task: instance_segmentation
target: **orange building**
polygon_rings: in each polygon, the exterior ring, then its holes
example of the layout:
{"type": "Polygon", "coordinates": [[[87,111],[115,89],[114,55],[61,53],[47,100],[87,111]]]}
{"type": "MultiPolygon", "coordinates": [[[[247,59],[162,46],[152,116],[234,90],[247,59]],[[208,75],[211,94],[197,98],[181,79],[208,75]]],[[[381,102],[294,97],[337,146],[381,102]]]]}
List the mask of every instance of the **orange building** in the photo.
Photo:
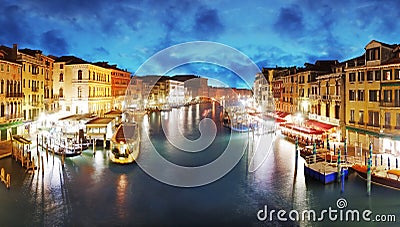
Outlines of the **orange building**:
{"type": "Polygon", "coordinates": [[[115,109],[122,109],[123,107],[123,103],[125,99],[127,89],[131,79],[131,73],[126,70],[121,69],[117,68],[117,65],[109,65],[108,62],[98,62],[94,64],[111,70],[111,85],[112,103],[112,107],[115,109]]]}

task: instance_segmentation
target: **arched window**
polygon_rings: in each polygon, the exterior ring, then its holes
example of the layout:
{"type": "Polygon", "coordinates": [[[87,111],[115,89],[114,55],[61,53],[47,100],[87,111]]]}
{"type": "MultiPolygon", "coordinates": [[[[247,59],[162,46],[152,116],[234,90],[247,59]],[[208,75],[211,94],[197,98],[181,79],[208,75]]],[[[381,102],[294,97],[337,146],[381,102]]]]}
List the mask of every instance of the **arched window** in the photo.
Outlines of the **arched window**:
{"type": "Polygon", "coordinates": [[[63,82],[63,73],[60,73],[59,78],[59,82],[63,82]]]}
{"type": "Polygon", "coordinates": [[[82,80],[82,70],[78,70],[78,80],[82,80]]]}
{"type": "Polygon", "coordinates": [[[63,89],[61,87],[59,90],[59,97],[62,98],[63,98],[63,89]]]}

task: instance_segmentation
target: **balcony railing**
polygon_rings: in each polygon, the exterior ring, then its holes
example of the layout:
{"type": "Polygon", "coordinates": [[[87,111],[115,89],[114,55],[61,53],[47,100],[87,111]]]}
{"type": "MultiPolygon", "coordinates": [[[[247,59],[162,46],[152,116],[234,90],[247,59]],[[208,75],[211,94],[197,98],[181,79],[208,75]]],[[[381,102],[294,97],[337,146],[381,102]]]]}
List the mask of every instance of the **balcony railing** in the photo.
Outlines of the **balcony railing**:
{"type": "Polygon", "coordinates": [[[386,102],[383,100],[380,101],[380,106],[383,107],[400,107],[400,103],[399,101],[395,102],[386,102]]]}
{"type": "Polygon", "coordinates": [[[3,116],[3,119],[8,120],[16,120],[21,119],[23,118],[22,114],[7,114],[3,116]]]}
{"type": "Polygon", "coordinates": [[[39,87],[32,87],[31,90],[33,92],[38,92],[39,91],[39,87]]]}
{"type": "Polygon", "coordinates": [[[6,97],[8,98],[17,97],[15,98],[22,97],[23,97],[23,93],[6,93],[6,97]]]}
{"type": "Polygon", "coordinates": [[[317,100],[320,98],[319,95],[315,94],[311,94],[309,97],[310,99],[317,100]]]}
{"type": "Polygon", "coordinates": [[[41,103],[36,101],[37,102],[31,102],[31,106],[37,107],[40,106],[41,103]]]}

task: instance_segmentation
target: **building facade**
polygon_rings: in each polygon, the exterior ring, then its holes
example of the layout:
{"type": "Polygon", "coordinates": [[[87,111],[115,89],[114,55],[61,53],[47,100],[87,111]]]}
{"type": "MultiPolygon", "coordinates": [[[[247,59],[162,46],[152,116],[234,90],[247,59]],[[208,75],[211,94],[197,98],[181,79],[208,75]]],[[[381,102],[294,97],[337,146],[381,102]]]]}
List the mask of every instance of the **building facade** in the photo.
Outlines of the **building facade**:
{"type": "Polygon", "coordinates": [[[111,70],[94,64],[72,56],[63,56],[55,60],[53,77],[54,79],[54,95],[58,100],[60,110],[75,114],[94,113],[100,116],[112,109],[111,75],[111,70]]]}
{"type": "Polygon", "coordinates": [[[109,65],[108,62],[98,62],[94,64],[97,65],[101,67],[106,68],[111,70],[111,82],[112,104],[112,108],[121,110],[123,108],[122,105],[125,99],[126,92],[131,78],[131,73],[126,70],[124,70],[117,68],[117,65],[109,65]]]}
{"type": "Polygon", "coordinates": [[[22,82],[22,67],[20,63],[16,62],[17,48],[15,44],[12,49],[4,46],[0,46],[0,141],[8,140],[11,139],[11,135],[19,134],[23,134],[23,124],[22,107],[23,103],[22,82]]]}
{"type": "Polygon", "coordinates": [[[365,46],[365,52],[362,56],[348,61],[345,68],[346,76],[346,119],[346,134],[349,142],[357,146],[367,148],[370,141],[373,145],[373,149],[383,152],[399,154],[400,152],[400,57],[398,45],[391,45],[373,40],[365,46]]]}

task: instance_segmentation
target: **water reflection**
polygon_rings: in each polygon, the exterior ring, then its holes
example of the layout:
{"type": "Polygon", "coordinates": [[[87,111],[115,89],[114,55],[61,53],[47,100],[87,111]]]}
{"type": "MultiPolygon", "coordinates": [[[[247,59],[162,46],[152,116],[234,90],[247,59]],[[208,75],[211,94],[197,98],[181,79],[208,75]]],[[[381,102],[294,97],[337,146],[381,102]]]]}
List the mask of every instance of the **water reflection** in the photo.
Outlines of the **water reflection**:
{"type": "Polygon", "coordinates": [[[116,200],[116,204],[115,204],[118,210],[118,214],[119,218],[125,219],[126,218],[128,213],[129,213],[129,208],[127,207],[127,203],[128,183],[128,179],[127,174],[120,174],[117,181],[116,200]]]}
{"type": "MultiPolygon", "coordinates": [[[[262,222],[257,221],[256,212],[265,205],[272,209],[299,210],[313,209],[318,210],[326,209],[330,206],[334,207],[337,199],[343,197],[347,199],[350,208],[370,209],[375,213],[387,214],[392,213],[400,217],[400,195],[398,191],[372,185],[372,197],[366,196],[366,182],[354,174],[350,174],[349,178],[345,183],[345,192],[340,194],[340,185],[336,184],[324,185],[311,179],[305,178],[303,170],[304,161],[300,157],[296,171],[295,166],[294,145],[278,135],[272,150],[258,170],[252,174],[247,172],[250,156],[244,156],[235,168],[224,177],[209,185],[192,189],[173,187],[161,183],[148,176],[136,164],[123,166],[109,163],[106,150],[98,147],[94,156],[91,149],[87,150],[80,156],[67,159],[63,168],[59,157],[50,155],[45,161],[45,172],[37,171],[33,174],[28,174],[11,158],[0,159],[0,166],[12,173],[10,191],[0,184],[0,226],[93,226],[162,225],[177,226],[200,225],[257,225],[286,225],[297,226],[318,225],[322,226],[334,224],[330,222],[314,223],[304,222],[300,223],[262,222]]],[[[137,119],[140,123],[143,135],[149,134],[152,141],[164,156],[182,165],[197,166],[209,163],[219,157],[231,135],[229,130],[217,123],[218,137],[209,150],[195,154],[179,151],[166,142],[161,127],[161,120],[165,120],[158,112],[137,119]]],[[[167,125],[173,114],[179,114],[176,123],[188,139],[198,134],[198,124],[205,109],[211,109],[211,117],[218,123],[218,106],[211,105],[195,105],[173,110],[166,121],[167,125]]],[[[152,144],[142,144],[142,152],[139,158],[152,158],[148,151],[152,144]]],[[[234,134],[236,139],[253,135],[234,134]]],[[[162,173],[179,177],[175,173],[166,171],[162,173]]],[[[252,153],[247,150],[246,154],[252,153]]]]}

